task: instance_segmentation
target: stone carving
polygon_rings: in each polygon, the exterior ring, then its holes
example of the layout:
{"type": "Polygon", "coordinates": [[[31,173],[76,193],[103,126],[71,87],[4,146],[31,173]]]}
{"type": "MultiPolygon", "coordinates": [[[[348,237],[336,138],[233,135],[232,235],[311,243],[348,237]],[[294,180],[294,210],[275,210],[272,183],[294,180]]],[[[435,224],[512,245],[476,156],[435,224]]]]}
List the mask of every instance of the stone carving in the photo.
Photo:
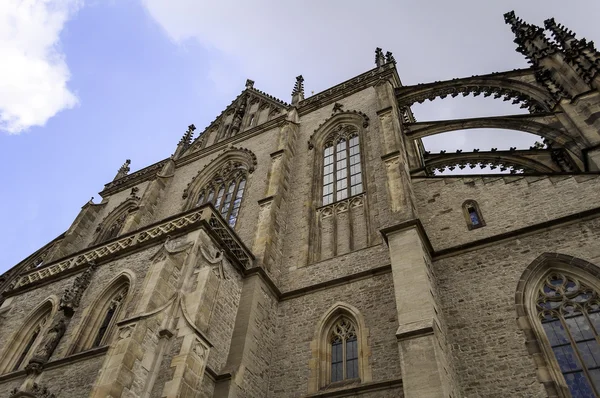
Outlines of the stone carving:
{"type": "Polygon", "coordinates": [[[164,167],[168,160],[164,160],[154,164],[131,174],[126,175],[105,185],[104,189],[101,194],[105,196],[115,192],[121,189],[121,187],[125,188],[134,184],[138,184],[141,182],[154,178],[159,171],[164,167]]]}
{"type": "Polygon", "coordinates": [[[66,315],[70,317],[78,306],[83,293],[90,284],[91,278],[96,269],[96,264],[90,261],[90,265],[80,276],[76,277],[71,288],[65,289],[59,305],[59,310],[63,311],[66,315]]]}
{"type": "Polygon", "coordinates": [[[249,79],[247,79],[245,84],[245,88],[248,89],[252,89],[254,87],[254,83],[255,83],[253,80],[249,79]]]}
{"type": "Polygon", "coordinates": [[[333,114],[344,111],[343,110],[343,104],[339,103],[336,102],[333,107],[332,114],[333,114]]]}
{"type": "Polygon", "coordinates": [[[57,314],[53,324],[46,334],[43,340],[36,349],[32,358],[25,369],[30,373],[39,373],[43,370],[43,365],[48,361],[60,341],[66,330],[69,319],[62,314],[57,314]]]}
{"type": "Polygon", "coordinates": [[[130,166],[131,160],[129,159],[128,158],[122,166],[121,166],[116,175],[113,181],[115,181],[124,177],[127,176],[130,170],[129,164],[130,166]]]}
{"type": "Polygon", "coordinates": [[[134,328],[135,328],[135,324],[131,324],[123,327],[119,332],[118,336],[118,340],[122,340],[130,337],[133,332],[134,328]]]}
{"type": "Polygon", "coordinates": [[[40,385],[36,383],[34,383],[29,391],[23,391],[17,388],[13,389],[9,397],[10,398],[24,397],[45,398],[56,398],[56,396],[49,391],[45,386],[40,385]]]}
{"type": "Polygon", "coordinates": [[[375,51],[375,63],[377,67],[381,67],[386,63],[385,58],[383,52],[381,48],[377,47],[375,51]]]}

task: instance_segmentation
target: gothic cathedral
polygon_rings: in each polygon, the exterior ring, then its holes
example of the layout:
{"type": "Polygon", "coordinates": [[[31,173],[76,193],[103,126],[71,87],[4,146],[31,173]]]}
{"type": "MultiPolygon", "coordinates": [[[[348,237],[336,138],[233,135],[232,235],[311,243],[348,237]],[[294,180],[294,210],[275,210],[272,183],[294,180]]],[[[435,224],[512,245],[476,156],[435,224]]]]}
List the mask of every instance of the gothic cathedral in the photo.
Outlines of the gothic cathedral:
{"type": "Polygon", "coordinates": [[[68,230],[0,276],[0,397],[159,397],[299,398],[304,397],[418,398],[507,397],[600,397],[600,205],[600,51],[551,18],[541,27],[526,23],[511,12],[503,16],[516,38],[517,50],[531,62],[529,68],[408,86],[401,85],[392,53],[375,50],[375,68],[305,99],[302,75],[297,77],[289,104],[258,90],[250,79],[241,94],[201,133],[191,124],[169,158],[131,173],[129,159],[102,190],[100,203],[87,202],[68,230]],[[511,129],[542,136],[544,140],[528,149],[430,153],[424,150],[421,138],[450,131],[477,128],[511,129]],[[528,114],[443,121],[415,121],[411,104],[460,94],[492,96],[522,106],[528,114]],[[473,175],[440,175],[447,168],[478,168],[473,175]],[[478,174],[479,166],[492,168],[493,174],[478,174]]]}

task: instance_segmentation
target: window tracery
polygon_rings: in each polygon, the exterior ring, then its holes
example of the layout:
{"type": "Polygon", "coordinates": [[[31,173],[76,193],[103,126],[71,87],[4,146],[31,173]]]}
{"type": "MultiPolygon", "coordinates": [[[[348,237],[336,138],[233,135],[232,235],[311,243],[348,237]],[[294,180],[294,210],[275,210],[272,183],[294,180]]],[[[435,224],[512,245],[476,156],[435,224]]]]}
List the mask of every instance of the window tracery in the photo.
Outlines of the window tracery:
{"type": "Polygon", "coordinates": [[[326,205],[363,192],[361,158],[358,131],[348,126],[340,125],[334,135],[323,145],[323,155],[322,205],[326,205]]]}
{"type": "Polygon", "coordinates": [[[600,322],[600,299],[597,291],[579,280],[560,272],[553,272],[545,278],[538,292],[536,304],[537,315],[559,368],[573,397],[589,397],[600,396],[600,346],[599,342],[600,322]]]}
{"type": "Polygon", "coordinates": [[[239,162],[227,162],[212,180],[201,189],[196,204],[198,206],[211,202],[223,218],[231,227],[235,226],[238,216],[245,188],[247,176],[247,172],[239,162]]]}
{"type": "Polygon", "coordinates": [[[358,346],[356,330],[355,326],[347,318],[343,317],[333,326],[330,339],[331,349],[331,382],[336,382],[348,379],[354,379],[359,377],[358,370],[358,346]]]}

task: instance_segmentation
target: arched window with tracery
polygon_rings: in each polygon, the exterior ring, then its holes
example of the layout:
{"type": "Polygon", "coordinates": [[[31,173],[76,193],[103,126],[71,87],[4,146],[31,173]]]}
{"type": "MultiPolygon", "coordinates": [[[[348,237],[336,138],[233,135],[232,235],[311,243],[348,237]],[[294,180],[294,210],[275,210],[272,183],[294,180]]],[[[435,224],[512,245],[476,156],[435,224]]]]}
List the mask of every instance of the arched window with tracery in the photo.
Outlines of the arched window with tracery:
{"type": "Polygon", "coordinates": [[[358,345],[356,327],[348,318],[342,316],[332,328],[330,340],[331,348],[331,382],[337,382],[349,379],[355,379],[359,377],[358,372],[358,345]]]}
{"type": "Polygon", "coordinates": [[[323,148],[323,166],[322,189],[322,205],[326,205],[362,193],[363,189],[361,157],[358,131],[350,126],[346,126],[340,125],[338,129],[325,144],[323,148]]]}
{"type": "Polygon", "coordinates": [[[70,350],[71,354],[93,348],[110,344],[110,343],[116,324],[123,315],[123,309],[130,290],[130,280],[126,275],[121,275],[105,289],[97,299],[85,310],[84,321],[78,333],[74,344],[70,350]]]}
{"type": "Polygon", "coordinates": [[[599,342],[600,324],[600,299],[597,290],[576,277],[562,272],[551,272],[544,280],[537,293],[536,307],[537,315],[542,327],[556,362],[573,398],[584,397],[600,397],[600,346],[599,342]]]}
{"type": "Polygon", "coordinates": [[[236,224],[246,184],[247,176],[247,172],[240,164],[229,162],[212,180],[201,189],[196,204],[198,206],[211,202],[227,223],[233,228],[236,224]]]}

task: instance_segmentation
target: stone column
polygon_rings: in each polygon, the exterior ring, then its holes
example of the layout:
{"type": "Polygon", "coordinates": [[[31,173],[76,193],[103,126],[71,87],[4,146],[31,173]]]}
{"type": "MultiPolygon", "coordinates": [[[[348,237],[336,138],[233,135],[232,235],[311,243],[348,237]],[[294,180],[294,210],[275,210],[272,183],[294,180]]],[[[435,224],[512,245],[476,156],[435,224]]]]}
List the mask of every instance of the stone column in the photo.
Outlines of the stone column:
{"type": "Polygon", "coordinates": [[[435,315],[433,295],[436,289],[432,285],[430,273],[426,259],[428,255],[423,238],[417,227],[413,224],[402,227],[393,227],[383,232],[389,246],[396,302],[399,326],[396,334],[398,341],[401,359],[402,374],[405,398],[422,397],[434,398],[443,396],[448,386],[444,386],[443,369],[436,355],[437,338],[434,334],[434,325],[435,315]]]}

